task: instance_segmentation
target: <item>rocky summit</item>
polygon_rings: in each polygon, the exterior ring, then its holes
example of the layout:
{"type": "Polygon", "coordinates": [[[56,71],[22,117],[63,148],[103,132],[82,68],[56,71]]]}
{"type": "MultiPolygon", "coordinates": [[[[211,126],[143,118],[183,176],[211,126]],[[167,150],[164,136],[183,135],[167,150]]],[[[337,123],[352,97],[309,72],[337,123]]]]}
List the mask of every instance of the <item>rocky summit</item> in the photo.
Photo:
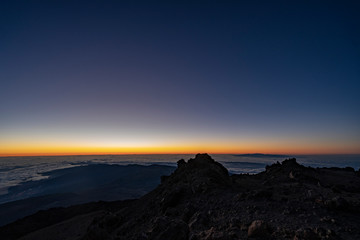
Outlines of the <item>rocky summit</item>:
{"type": "Polygon", "coordinates": [[[137,200],[105,203],[104,202],[43,211],[0,228],[1,239],[79,239],[90,240],[95,239],[178,240],[189,239],[193,240],[208,239],[294,239],[360,239],[360,173],[351,168],[317,168],[305,167],[297,163],[295,159],[290,159],[266,167],[265,171],[255,175],[241,174],[229,175],[227,169],[206,154],[198,154],[194,159],[178,161],[178,168],[169,176],[162,176],[160,185],[154,190],[137,200]]]}

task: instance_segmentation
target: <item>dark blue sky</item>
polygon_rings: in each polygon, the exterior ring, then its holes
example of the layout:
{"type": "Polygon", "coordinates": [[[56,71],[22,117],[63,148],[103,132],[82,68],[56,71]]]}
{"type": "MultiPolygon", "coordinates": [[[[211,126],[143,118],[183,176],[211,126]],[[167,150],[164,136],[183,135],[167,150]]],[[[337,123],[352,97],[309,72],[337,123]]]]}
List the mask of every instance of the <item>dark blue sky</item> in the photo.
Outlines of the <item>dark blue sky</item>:
{"type": "Polygon", "coordinates": [[[0,153],[25,152],[32,147],[42,152],[41,146],[48,144],[53,148],[67,145],[118,149],[142,147],[167,147],[167,152],[176,146],[200,145],[190,151],[238,152],[259,151],[305,153],[360,153],[360,4],[355,1],[240,1],[236,3],[211,1],[207,3],[156,1],[149,3],[125,3],[121,1],[1,1],[0,6],[0,133],[0,141],[5,147],[0,153]]]}

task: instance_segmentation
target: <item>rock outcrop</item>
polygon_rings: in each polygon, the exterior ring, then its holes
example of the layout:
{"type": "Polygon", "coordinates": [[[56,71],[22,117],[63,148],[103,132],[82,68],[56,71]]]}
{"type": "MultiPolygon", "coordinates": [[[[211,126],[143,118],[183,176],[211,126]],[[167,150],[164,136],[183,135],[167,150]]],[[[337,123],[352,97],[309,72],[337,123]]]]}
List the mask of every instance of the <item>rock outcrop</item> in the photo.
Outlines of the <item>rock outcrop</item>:
{"type": "MultiPolygon", "coordinates": [[[[178,161],[178,168],[169,176],[163,176],[161,184],[155,189],[141,198],[122,205],[118,208],[105,211],[98,211],[90,222],[85,231],[74,233],[71,237],[79,239],[176,239],[180,240],[185,239],[197,240],[204,239],[333,239],[360,239],[360,178],[358,173],[352,169],[326,168],[312,168],[299,165],[294,158],[268,166],[264,172],[254,175],[243,174],[230,176],[225,168],[206,154],[198,154],[194,159],[178,161]]],[[[33,233],[25,235],[23,239],[35,239],[30,236],[40,236],[33,233]]],[[[38,234],[45,229],[38,229],[38,234]]]]}

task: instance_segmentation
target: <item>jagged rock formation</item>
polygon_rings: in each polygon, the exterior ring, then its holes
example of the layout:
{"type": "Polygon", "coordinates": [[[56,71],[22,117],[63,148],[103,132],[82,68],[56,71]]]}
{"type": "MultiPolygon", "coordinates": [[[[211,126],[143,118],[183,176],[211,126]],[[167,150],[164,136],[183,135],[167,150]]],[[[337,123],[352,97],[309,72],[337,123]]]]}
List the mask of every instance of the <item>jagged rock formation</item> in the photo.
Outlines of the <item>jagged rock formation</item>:
{"type": "Polygon", "coordinates": [[[160,239],[192,239],[245,239],[249,238],[272,239],[360,239],[360,181],[359,172],[351,168],[326,168],[316,169],[299,165],[294,158],[268,166],[264,172],[254,175],[229,175],[226,169],[206,154],[199,154],[187,162],[183,160],[178,161],[178,168],[169,176],[161,178],[162,182],[156,189],[139,199],[121,205],[117,208],[104,211],[95,211],[38,230],[26,235],[21,239],[160,239]],[[72,227],[71,234],[64,231],[60,232],[55,236],[49,233],[75,225],[83,226],[76,231],[72,227]],[[84,226],[85,218],[89,224],[84,226]]]}

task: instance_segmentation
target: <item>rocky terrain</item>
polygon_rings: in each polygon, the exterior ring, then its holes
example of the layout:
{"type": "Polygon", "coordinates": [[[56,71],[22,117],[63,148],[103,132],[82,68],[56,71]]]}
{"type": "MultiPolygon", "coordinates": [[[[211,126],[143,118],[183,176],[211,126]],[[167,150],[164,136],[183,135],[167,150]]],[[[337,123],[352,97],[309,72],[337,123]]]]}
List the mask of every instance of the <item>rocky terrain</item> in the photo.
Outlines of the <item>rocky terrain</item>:
{"type": "Polygon", "coordinates": [[[198,154],[195,158],[187,161],[179,160],[177,169],[169,176],[162,176],[160,186],[139,199],[128,201],[90,203],[66,208],[58,208],[40,212],[0,228],[0,239],[7,239],[143,239],[174,239],[246,239],[250,238],[271,239],[360,239],[360,173],[351,168],[312,168],[299,165],[294,158],[266,167],[265,171],[255,175],[229,175],[227,169],[206,154],[198,154]]]}

